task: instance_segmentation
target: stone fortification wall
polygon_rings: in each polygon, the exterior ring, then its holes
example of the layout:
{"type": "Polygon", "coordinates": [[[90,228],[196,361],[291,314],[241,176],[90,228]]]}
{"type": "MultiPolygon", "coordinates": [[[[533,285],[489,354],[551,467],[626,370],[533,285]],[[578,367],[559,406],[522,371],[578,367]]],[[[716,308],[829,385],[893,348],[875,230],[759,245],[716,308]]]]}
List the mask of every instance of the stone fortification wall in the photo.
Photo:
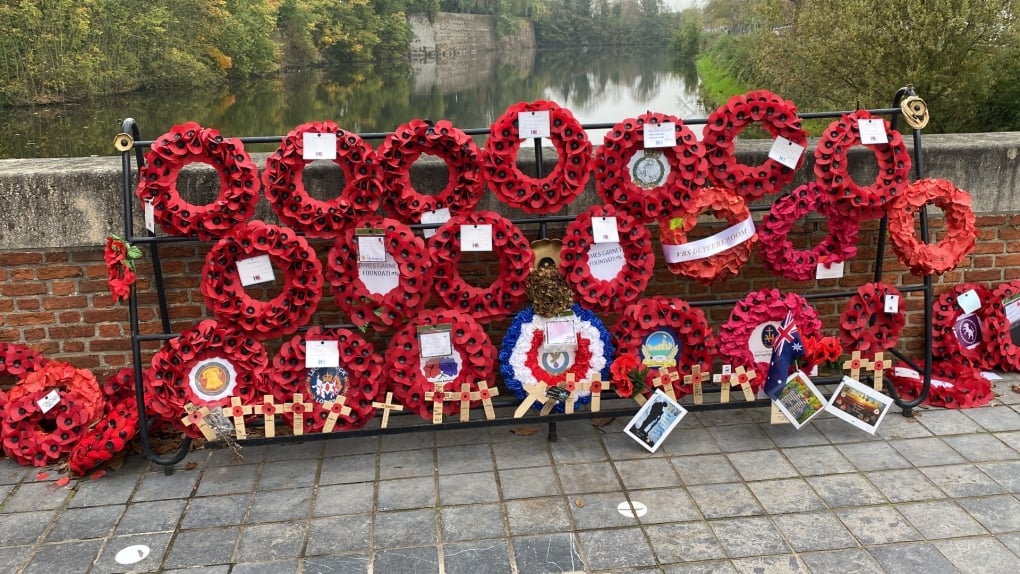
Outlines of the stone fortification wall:
{"type": "Polygon", "coordinates": [[[535,49],[536,43],[533,26],[529,20],[519,19],[517,32],[501,38],[495,31],[495,18],[485,15],[450,13],[440,12],[432,23],[424,15],[414,14],[407,17],[414,36],[411,45],[411,55],[414,60],[425,59],[450,58],[494,51],[535,49]]]}

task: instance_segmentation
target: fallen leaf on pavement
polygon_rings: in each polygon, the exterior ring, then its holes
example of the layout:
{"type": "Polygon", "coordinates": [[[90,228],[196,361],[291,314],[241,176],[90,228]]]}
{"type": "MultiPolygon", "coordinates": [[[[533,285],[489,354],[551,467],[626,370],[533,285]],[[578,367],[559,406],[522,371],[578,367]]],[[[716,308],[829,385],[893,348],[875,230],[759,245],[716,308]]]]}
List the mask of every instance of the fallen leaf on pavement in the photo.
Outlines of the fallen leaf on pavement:
{"type": "Polygon", "coordinates": [[[535,434],[539,432],[539,428],[532,426],[527,426],[523,427],[519,427],[511,430],[512,433],[518,436],[530,436],[535,434]]]}

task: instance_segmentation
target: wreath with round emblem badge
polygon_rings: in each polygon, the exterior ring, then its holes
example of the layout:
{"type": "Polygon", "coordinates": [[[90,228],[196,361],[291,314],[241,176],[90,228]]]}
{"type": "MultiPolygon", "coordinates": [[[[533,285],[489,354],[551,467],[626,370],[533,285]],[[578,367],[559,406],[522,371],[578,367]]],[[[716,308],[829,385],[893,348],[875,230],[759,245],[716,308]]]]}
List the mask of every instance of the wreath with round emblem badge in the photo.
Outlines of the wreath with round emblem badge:
{"type": "Polygon", "coordinates": [[[483,177],[494,194],[507,205],[535,214],[555,213],[575,199],[583,190],[591,175],[590,167],[592,145],[583,128],[570,111],[553,102],[540,100],[536,102],[512,104],[490,127],[490,133],[483,152],[483,177]],[[541,179],[522,174],[516,163],[522,139],[532,137],[519,129],[519,116],[537,112],[549,113],[549,138],[556,149],[558,160],[552,171],[541,179]]]}
{"type": "Polygon", "coordinates": [[[992,326],[993,319],[1002,314],[1001,306],[993,305],[991,289],[975,283],[964,283],[952,287],[938,296],[932,305],[932,353],[935,357],[989,370],[997,368],[1001,357],[992,326]],[[961,296],[971,291],[977,297],[979,306],[976,311],[969,313],[961,308],[961,296]]]}
{"type": "Polygon", "coordinates": [[[902,298],[900,291],[893,286],[883,283],[868,283],[858,288],[857,293],[849,298],[840,316],[839,329],[840,339],[845,348],[873,354],[893,348],[906,321],[899,302],[902,298]],[[895,297],[898,302],[894,313],[885,312],[887,297],[895,297]]]}
{"type": "Polygon", "coordinates": [[[605,202],[643,223],[650,223],[674,210],[686,208],[706,181],[707,165],[704,147],[698,142],[694,133],[679,119],[670,115],[650,112],[637,117],[624,120],[611,128],[595,155],[596,189],[605,202]],[[673,123],[676,140],[676,145],[660,148],[645,148],[644,133],[645,126],[673,123]]]}
{"type": "Polygon", "coordinates": [[[254,212],[260,186],[257,168],[238,139],[222,137],[217,130],[203,127],[196,123],[191,122],[174,126],[168,133],[157,138],[146,155],[145,165],[140,168],[137,195],[142,202],[152,202],[154,220],[168,234],[209,240],[221,237],[236,225],[250,219],[254,212]],[[219,174],[221,183],[218,199],[207,205],[194,205],[184,200],[177,189],[177,180],[182,167],[195,162],[210,164],[219,174]]]}
{"type": "Polygon", "coordinates": [[[933,179],[924,179],[913,183],[904,190],[903,194],[890,203],[887,210],[889,236],[894,251],[902,263],[911,269],[912,273],[919,276],[941,274],[954,269],[974,248],[977,236],[976,217],[971,208],[971,198],[969,194],[956,188],[949,180],[933,179]],[[938,243],[930,244],[920,241],[915,234],[916,213],[930,204],[944,211],[945,231],[938,243]]]}
{"type": "MultiPolygon", "coordinates": [[[[531,306],[517,314],[503,338],[499,355],[500,369],[506,387],[519,399],[524,399],[528,394],[525,386],[544,383],[550,387],[567,387],[567,374],[573,375],[575,382],[590,381],[597,375],[604,381],[609,381],[609,368],[614,352],[610,334],[599,319],[590,311],[574,303],[566,314],[548,317],[537,314],[531,306]],[[576,339],[576,345],[546,345],[549,324],[556,321],[569,322],[576,339]]],[[[576,391],[576,405],[585,405],[591,401],[590,391],[576,391]]],[[[563,403],[557,403],[553,410],[557,412],[564,412],[563,403]]],[[[543,406],[536,403],[535,408],[539,409],[543,406]]]]}
{"type": "Polygon", "coordinates": [[[299,125],[284,137],[278,149],[268,157],[262,178],[267,199],[282,223],[310,237],[333,237],[350,220],[358,216],[375,212],[379,206],[382,189],[376,178],[377,163],[375,151],[358,134],[345,131],[332,121],[316,121],[299,125]],[[331,160],[340,168],[344,178],[344,186],[336,197],[326,200],[316,199],[309,194],[304,185],[303,176],[305,168],[314,159],[305,159],[305,137],[312,139],[331,133],[335,140],[335,159],[331,160]]]}

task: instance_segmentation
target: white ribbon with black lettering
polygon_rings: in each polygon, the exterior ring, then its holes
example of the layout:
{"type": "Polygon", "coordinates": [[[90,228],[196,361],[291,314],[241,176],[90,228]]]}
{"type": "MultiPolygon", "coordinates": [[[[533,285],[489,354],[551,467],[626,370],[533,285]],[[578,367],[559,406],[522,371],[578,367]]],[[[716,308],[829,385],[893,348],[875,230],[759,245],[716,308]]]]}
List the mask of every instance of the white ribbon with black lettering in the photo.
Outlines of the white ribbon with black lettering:
{"type": "Polygon", "coordinates": [[[755,232],[755,227],[753,219],[749,217],[743,221],[709,237],[678,245],[662,244],[664,259],[669,263],[678,263],[710,257],[738,245],[751,238],[755,232]]]}

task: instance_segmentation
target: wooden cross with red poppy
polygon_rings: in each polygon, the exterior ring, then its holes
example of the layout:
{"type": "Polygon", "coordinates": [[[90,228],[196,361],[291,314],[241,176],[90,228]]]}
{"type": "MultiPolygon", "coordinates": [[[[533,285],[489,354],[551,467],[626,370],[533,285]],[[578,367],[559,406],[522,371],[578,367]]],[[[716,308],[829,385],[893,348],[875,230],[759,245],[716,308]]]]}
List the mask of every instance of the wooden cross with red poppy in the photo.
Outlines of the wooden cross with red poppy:
{"type": "Polygon", "coordinates": [[[599,373],[595,373],[590,381],[585,381],[579,384],[579,389],[582,391],[588,390],[591,394],[591,412],[599,412],[601,408],[601,396],[602,392],[610,390],[613,381],[602,381],[599,373]]]}
{"type": "Polygon", "coordinates": [[[241,398],[236,396],[231,398],[230,407],[223,407],[222,412],[225,417],[234,419],[235,434],[238,441],[246,439],[246,430],[244,418],[248,415],[252,415],[253,407],[249,405],[242,405],[241,398]]]}
{"type": "Polygon", "coordinates": [[[750,382],[755,379],[757,375],[755,370],[747,371],[744,366],[739,366],[734,370],[734,374],[736,377],[736,385],[740,387],[743,392],[744,397],[747,401],[752,402],[755,400],[755,395],[750,382]]]}
{"type": "Polygon", "coordinates": [[[403,405],[392,402],[393,396],[393,392],[387,392],[385,402],[372,402],[372,406],[376,408],[383,409],[383,415],[380,423],[381,428],[387,428],[391,409],[392,410],[403,411],[403,405]]]}
{"type": "Polygon", "coordinates": [[[731,365],[723,365],[721,373],[712,375],[713,382],[720,384],[720,403],[728,403],[730,400],[730,388],[732,384],[733,375],[731,371],[731,365]]]}
{"type": "MultiPolygon", "coordinates": [[[[676,381],[680,380],[681,376],[676,369],[666,368],[665,367],[658,370],[658,376],[652,378],[651,382],[653,389],[662,389],[665,394],[675,401],[677,400],[673,384],[676,381]]],[[[640,405],[644,405],[647,399],[642,393],[634,393],[634,399],[640,405]]]]}
{"type": "Polygon", "coordinates": [[[209,408],[205,406],[199,407],[191,403],[187,403],[184,408],[187,415],[180,420],[184,425],[195,425],[206,440],[211,441],[216,440],[215,432],[205,419],[210,413],[209,408]]]}
{"type": "Polygon", "coordinates": [[[346,397],[341,395],[334,401],[328,401],[323,404],[323,409],[330,411],[322,430],[323,433],[327,433],[332,432],[339,416],[341,415],[348,416],[351,412],[351,408],[346,405],[346,397]]]}
{"type": "Polygon", "coordinates": [[[293,413],[292,427],[294,435],[298,436],[303,435],[304,419],[304,415],[309,412],[314,406],[312,403],[303,401],[303,393],[297,393],[293,395],[292,402],[283,404],[283,413],[293,413]]]}
{"type": "Polygon", "coordinates": [[[523,387],[527,395],[515,411],[514,418],[521,418],[536,402],[545,405],[549,399],[546,394],[548,387],[547,383],[539,382],[532,384],[525,383],[523,387]]]}
{"type": "Polygon", "coordinates": [[[684,376],[684,384],[691,385],[693,386],[694,399],[695,404],[699,405],[703,404],[703,391],[702,382],[710,375],[707,373],[702,373],[701,370],[700,365],[696,364],[691,367],[691,373],[684,376]]]}
{"type": "Polygon", "coordinates": [[[271,438],[275,437],[275,416],[279,405],[275,404],[273,395],[264,395],[262,403],[254,405],[253,410],[254,414],[258,414],[264,416],[264,430],[266,438],[271,438]]]}
{"type": "Polygon", "coordinates": [[[425,393],[423,398],[427,401],[433,401],[433,416],[432,420],[433,424],[441,424],[443,421],[443,412],[445,401],[454,401],[459,398],[459,394],[452,391],[444,391],[445,383],[433,383],[434,389],[425,393]]]}
{"type": "Polygon", "coordinates": [[[849,369],[851,378],[860,381],[860,372],[862,368],[866,369],[870,367],[871,362],[861,358],[861,353],[858,349],[851,353],[851,358],[843,363],[843,369],[849,369]]]}
{"type": "Polygon", "coordinates": [[[884,370],[891,368],[891,361],[884,360],[884,353],[880,351],[876,353],[871,361],[863,362],[862,365],[865,369],[873,373],[873,386],[875,390],[882,391],[883,387],[884,370]]]}
{"type": "Polygon", "coordinates": [[[494,408],[492,402],[492,397],[499,394],[498,388],[489,388],[487,382],[483,381],[477,381],[476,385],[479,389],[471,392],[469,383],[463,383],[461,387],[460,398],[461,405],[460,414],[460,422],[467,422],[469,419],[469,412],[471,401],[481,401],[484,409],[485,415],[488,420],[493,420],[495,416],[494,408]]]}

